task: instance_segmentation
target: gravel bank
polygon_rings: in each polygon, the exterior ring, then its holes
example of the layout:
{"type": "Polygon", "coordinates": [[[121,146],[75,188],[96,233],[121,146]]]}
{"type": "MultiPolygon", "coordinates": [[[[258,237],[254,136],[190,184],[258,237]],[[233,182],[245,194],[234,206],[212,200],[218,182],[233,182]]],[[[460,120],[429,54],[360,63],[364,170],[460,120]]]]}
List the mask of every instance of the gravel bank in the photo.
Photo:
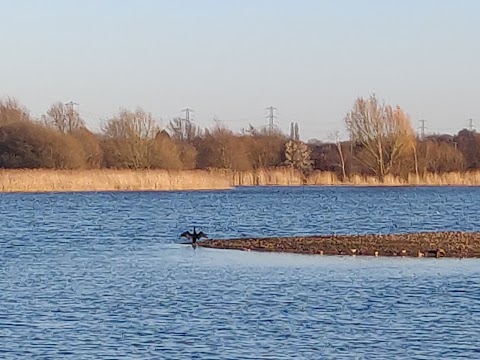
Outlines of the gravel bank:
{"type": "Polygon", "coordinates": [[[210,248],[254,251],[285,252],[307,254],[332,255],[397,256],[426,257],[480,257],[480,232],[424,232],[418,233],[377,235],[337,235],[313,236],[258,238],[220,239],[205,240],[197,243],[198,246],[210,248]]]}

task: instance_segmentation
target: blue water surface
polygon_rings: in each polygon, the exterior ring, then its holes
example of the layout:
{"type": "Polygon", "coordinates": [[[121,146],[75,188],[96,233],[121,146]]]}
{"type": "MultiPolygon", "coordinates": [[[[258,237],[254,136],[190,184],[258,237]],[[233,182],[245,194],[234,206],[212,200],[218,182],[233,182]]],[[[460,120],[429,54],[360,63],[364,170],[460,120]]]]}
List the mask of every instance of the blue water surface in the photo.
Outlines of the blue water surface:
{"type": "Polygon", "coordinates": [[[178,234],[196,224],[211,237],[277,236],[342,233],[388,233],[447,230],[480,231],[480,188],[454,187],[431,188],[335,187],[265,188],[239,188],[229,191],[0,194],[0,359],[385,359],[480,359],[480,260],[348,257],[336,257],[244,252],[196,248],[180,244],[178,234]]]}

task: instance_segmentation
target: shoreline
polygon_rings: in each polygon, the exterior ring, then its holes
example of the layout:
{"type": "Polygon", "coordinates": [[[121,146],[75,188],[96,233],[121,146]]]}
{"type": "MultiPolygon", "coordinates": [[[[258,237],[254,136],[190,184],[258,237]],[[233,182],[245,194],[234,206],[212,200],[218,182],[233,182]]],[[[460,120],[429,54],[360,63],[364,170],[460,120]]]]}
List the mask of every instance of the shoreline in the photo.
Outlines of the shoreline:
{"type": "Polygon", "coordinates": [[[428,174],[421,178],[409,177],[407,181],[392,177],[387,177],[384,182],[379,182],[376,178],[365,176],[355,175],[347,181],[340,181],[334,173],[316,171],[305,178],[298,171],[291,169],[279,168],[277,169],[263,169],[248,171],[238,171],[217,169],[201,170],[121,170],[105,169],[83,170],[58,170],[36,169],[29,170],[11,169],[0,169],[0,193],[76,192],[133,191],[178,191],[227,190],[239,187],[286,186],[291,187],[329,186],[336,187],[472,187],[480,186],[480,172],[464,173],[428,174]]]}
{"type": "Polygon", "coordinates": [[[217,239],[205,240],[197,242],[197,246],[207,248],[230,250],[257,251],[283,253],[289,253],[319,255],[374,256],[382,256],[452,258],[480,258],[480,232],[459,232],[425,232],[379,235],[374,234],[362,235],[329,235],[286,237],[252,238],[217,239]]]}

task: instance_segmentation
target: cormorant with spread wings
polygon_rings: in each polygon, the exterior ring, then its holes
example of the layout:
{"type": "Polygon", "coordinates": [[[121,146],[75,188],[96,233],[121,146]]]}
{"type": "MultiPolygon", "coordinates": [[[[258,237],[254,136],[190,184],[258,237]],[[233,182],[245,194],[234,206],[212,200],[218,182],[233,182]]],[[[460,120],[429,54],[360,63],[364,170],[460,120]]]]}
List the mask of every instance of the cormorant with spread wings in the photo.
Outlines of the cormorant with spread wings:
{"type": "Polygon", "coordinates": [[[208,236],[204,233],[201,230],[198,234],[196,231],[196,227],[193,228],[193,233],[191,233],[188,231],[183,232],[180,236],[180,237],[184,237],[192,241],[192,242],[194,245],[197,241],[198,240],[202,238],[208,238],[208,236]]]}

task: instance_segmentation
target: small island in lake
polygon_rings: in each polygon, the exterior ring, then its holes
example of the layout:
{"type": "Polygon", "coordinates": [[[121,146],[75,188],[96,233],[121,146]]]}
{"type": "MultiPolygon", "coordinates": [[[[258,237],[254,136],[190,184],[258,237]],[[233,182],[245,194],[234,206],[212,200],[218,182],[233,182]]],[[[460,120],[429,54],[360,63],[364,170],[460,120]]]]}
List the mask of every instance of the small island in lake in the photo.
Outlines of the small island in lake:
{"type": "Polygon", "coordinates": [[[209,248],[251,251],[284,252],[306,254],[331,255],[340,255],[395,256],[426,257],[454,257],[458,258],[475,257],[480,257],[480,232],[421,232],[417,233],[374,235],[332,235],[260,238],[215,239],[197,242],[198,246],[209,248]]]}

